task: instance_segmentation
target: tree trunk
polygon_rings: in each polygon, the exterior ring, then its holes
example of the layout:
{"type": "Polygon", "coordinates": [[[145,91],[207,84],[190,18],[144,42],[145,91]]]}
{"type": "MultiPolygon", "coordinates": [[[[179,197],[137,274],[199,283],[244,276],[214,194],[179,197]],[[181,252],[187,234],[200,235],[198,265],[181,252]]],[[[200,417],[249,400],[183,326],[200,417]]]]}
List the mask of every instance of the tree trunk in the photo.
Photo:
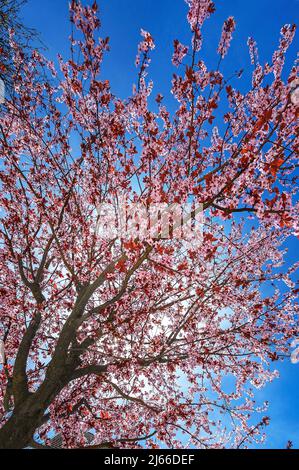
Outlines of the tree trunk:
{"type": "Polygon", "coordinates": [[[35,430],[42,424],[44,413],[44,407],[37,402],[33,403],[32,396],[14,411],[12,415],[6,423],[0,430],[0,449],[21,449],[29,445],[33,437],[35,430]]]}
{"type": "Polygon", "coordinates": [[[55,367],[51,370],[51,374],[47,373],[44,381],[37,391],[33,394],[29,393],[26,398],[15,407],[11,416],[4,426],[0,430],[0,449],[21,449],[29,445],[33,437],[35,432],[45,421],[45,412],[51,403],[64,387],[68,384],[77,365],[76,360],[69,364],[63,364],[60,369],[55,367]]]}

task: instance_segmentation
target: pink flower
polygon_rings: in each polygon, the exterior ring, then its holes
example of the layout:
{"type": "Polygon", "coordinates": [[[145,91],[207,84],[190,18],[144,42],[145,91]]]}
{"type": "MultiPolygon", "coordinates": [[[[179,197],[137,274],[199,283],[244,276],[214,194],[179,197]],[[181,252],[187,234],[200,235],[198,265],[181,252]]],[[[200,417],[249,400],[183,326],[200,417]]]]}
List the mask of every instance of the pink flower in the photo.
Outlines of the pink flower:
{"type": "Polygon", "coordinates": [[[141,56],[143,53],[144,57],[144,58],[142,62],[142,72],[149,65],[150,61],[148,57],[148,55],[149,51],[154,49],[155,45],[152,37],[150,33],[142,29],[141,30],[141,36],[145,39],[139,43],[138,48],[138,53],[136,57],[135,62],[136,67],[140,66],[141,60],[141,56]]]}
{"type": "Polygon", "coordinates": [[[235,28],[235,21],[233,17],[229,17],[224,23],[221,37],[218,48],[218,52],[221,56],[223,58],[226,54],[229,48],[232,37],[232,33],[234,32],[235,28]]]}
{"type": "Polygon", "coordinates": [[[192,30],[195,30],[198,26],[202,26],[204,22],[215,10],[214,3],[210,0],[186,0],[186,2],[189,6],[189,11],[187,17],[192,30]]]}
{"type": "Polygon", "coordinates": [[[155,47],[155,45],[152,37],[150,33],[142,29],[141,30],[141,35],[144,39],[139,45],[139,52],[148,52],[149,50],[153,50],[155,47]]]}
{"type": "Polygon", "coordinates": [[[296,31],[296,26],[287,24],[282,27],[281,32],[281,36],[279,47],[274,53],[272,58],[273,66],[273,71],[275,78],[279,77],[281,75],[285,60],[285,54],[292,42],[296,31]]]}
{"type": "Polygon", "coordinates": [[[185,46],[177,40],[174,40],[174,53],[172,58],[172,62],[177,68],[182,62],[182,61],[187,53],[188,53],[188,48],[189,47],[185,46]]]}
{"type": "Polygon", "coordinates": [[[249,51],[251,62],[253,65],[258,63],[258,53],[256,41],[251,37],[249,37],[247,42],[248,48],[249,46],[249,51]]]}

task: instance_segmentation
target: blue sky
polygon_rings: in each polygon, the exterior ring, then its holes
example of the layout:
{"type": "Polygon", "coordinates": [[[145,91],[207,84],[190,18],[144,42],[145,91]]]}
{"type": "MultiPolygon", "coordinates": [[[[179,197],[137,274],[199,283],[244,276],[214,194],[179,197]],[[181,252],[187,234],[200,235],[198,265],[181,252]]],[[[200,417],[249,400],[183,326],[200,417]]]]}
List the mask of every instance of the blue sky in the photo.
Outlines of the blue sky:
{"type": "MultiPolygon", "coordinates": [[[[140,39],[140,28],[150,31],[156,43],[150,74],[155,83],[154,96],[159,92],[164,95],[170,108],[174,103],[169,93],[169,85],[174,69],[171,64],[172,44],[174,38],[178,38],[181,42],[189,44],[190,40],[189,29],[186,20],[186,5],[183,0],[99,0],[103,31],[101,35],[110,37],[111,52],[107,55],[103,71],[104,78],[109,78],[113,92],[122,97],[127,96],[131,91],[132,84],[136,79],[136,70],[134,64],[138,43],[140,39]]],[[[248,36],[253,36],[258,43],[261,62],[271,59],[272,54],[279,41],[279,30],[284,23],[299,23],[299,0],[226,0],[221,2],[216,0],[217,12],[204,28],[205,41],[202,53],[208,65],[215,66],[217,58],[215,54],[223,21],[230,15],[235,16],[237,27],[231,49],[223,67],[228,74],[240,69],[246,69],[240,86],[248,87],[250,80],[250,63],[246,44],[248,36]]],[[[284,448],[289,439],[293,441],[295,449],[299,447],[299,364],[293,365],[287,361],[279,366],[282,377],[257,393],[258,399],[271,401],[268,413],[271,419],[265,448],[284,448]]],[[[38,30],[44,43],[47,47],[46,55],[54,61],[58,52],[65,56],[68,54],[68,37],[70,33],[70,26],[68,22],[68,0],[28,0],[28,4],[23,9],[23,16],[25,24],[38,30]]],[[[294,239],[288,243],[288,261],[298,260],[299,242],[294,239]]],[[[290,49],[287,58],[286,69],[293,63],[298,47],[298,32],[294,44],[290,49]]]]}

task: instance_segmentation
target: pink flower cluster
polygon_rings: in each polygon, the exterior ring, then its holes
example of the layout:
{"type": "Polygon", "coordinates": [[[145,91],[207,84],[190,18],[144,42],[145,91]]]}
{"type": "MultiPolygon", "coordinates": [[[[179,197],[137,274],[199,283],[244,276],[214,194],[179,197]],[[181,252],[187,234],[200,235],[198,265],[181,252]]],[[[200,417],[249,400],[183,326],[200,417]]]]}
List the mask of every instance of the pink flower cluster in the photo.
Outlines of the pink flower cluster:
{"type": "Polygon", "coordinates": [[[186,2],[189,6],[189,10],[187,18],[192,30],[198,29],[198,25],[200,28],[204,22],[215,10],[214,3],[210,0],[186,0],[186,2]]]}
{"type": "Polygon", "coordinates": [[[229,48],[232,37],[232,33],[234,32],[235,28],[235,21],[233,17],[229,17],[224,23],[221,37],[218,48],[218,52],[221,56],[223,58],[226,54],[229,48]]]}
{"type": "Polygon", "coordinates": [[[139,52],[148,52],[149,50],[153,50],[155,47],[155,45],[152,37],[150,33],[142,29],[141,30],[141,35],[144,39],[139,45],[139,49],[138,47],[139,52]]]}
{"type": "Polygon", "coordinates": [[[135,62],[136,67],[140,64],[140,60],[141,54],[147,55],[149,51],[154,49],[155,45],[152,37],[150,33],[142,29],[141,30],[141,36],[145,39],[139,43],[138,48],[138,53],[135,62]]]}
{"type": "Polygon", "coordinates": [[[274,53],[272,59],[274,76],[277,78],[281,75],[285,60],[285,54],[292,42],[295,34],[296,29],[295,25],[286,24],[282,27],[281,32],[281,36],[279,47],[274,53]]]}
{"type": "Polygon", "coordinates": [[[188,47],[184,45],[177,40],[174,40],[174,51],[172,59],[172,63],[177,67],[182,63],[182,61],[188,52],[188,47]]]}
{"type": "Polygon", "coordinates": [[[258,64],[258,51],[256,41],[251,37],[249,37],[247,43],[247,44],[249,48],[249,53],[252,65],[258,64]]]}

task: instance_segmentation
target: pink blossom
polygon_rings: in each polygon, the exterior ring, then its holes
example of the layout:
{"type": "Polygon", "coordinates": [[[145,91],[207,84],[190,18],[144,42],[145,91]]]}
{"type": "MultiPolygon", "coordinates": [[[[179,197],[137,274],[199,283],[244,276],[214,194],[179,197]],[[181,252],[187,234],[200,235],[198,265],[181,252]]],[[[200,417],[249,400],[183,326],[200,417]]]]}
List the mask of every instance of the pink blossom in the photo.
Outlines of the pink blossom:
{"type": "Polygon", "coordinates": [[[172,59],[173,64],[177,67],[182,63],[182,61],[188,52],[188,48],[189,47],[185,46],[177,40],[175,40],[174,43],[174,53],[172,59]]]}
{"type": "Polygon", "coordinates": [[[189,7],[189,10],[187,18],[193,32],[197,27],[201,27],[206,19],[215,11],[215,7],[213,1],[209,0],[185,0],[189,7]]]}
{"type": "Polygon", "coordinates": [[[249,52],[251,61],[251,64],[254,65],[258,64],[258,53],[256,41],[253,38],[249,37],[247,43],[249,48],[249,52]]]}
{"type": "Polygon", "coordinates": [[[221,56],[223,58],[227,53],[232,39],[232,35],[235,29],[235,21],[233,17],[229,17],[224,23],[221,37],[218,48],[218,52],[221,56]]]}
{"type": "Polygon", "coordinates": [[[296,25],[287,24],[282,27],[281,32],[281,37],[279,47],[274,53],[272,59],[272,66],[274,75],[276,78],[281,75],[285,60],[285,54],[292,42],[295,34],[296,29],[296,25]]]}
{"type": "MultiPolygon", "coordinates": [[[[271,364],[290,354],[290,344],[298,335],[298,287],[294,280],[298,264],[286,265],[283,245],[290,235],[299,235],[298,171],[298,108],[294,95],[298,70],[296,63],[282,81],[279,77],[286,50],[293,35],[293,27],[285,27],[279,50],[272,66],[255,63],[252,83],[242,82],[238,74],[230,81],[221,71],[210,69],[196,53],[201,44],[201,24],[215,10],[211,1],[188,0],[189,20],[193,34],[189,58],[185,46],[175,42],[174,64],[187,63],[174,75],[169,91],[174,96],[170,106],[157,89],[156,102],[148,100],[154,86],[150,78],[149,55],[155,45],[150,34],[142,30],[142,41],[138,49],[138,81],[127,99],[112,94],[109,80],[102,77],[102,64],[109,47],[109,38],[100,38],[96,4],[86,8],[78,1],[71,2],[71,17],[74,24],[73,59],[60,57],[57,67],[35,52],[27,62],[21,49],[13,42],[15,76],[10,97],[0,111],[0,297],[0,361],[5,362],[0,368],[0,446],[27,447],[36,431],[45,445],[50,432],[60,434],[64,448],[89,447],[86,433],[92,430],[94,446],[133,448],[148,447],[239,447],[262,441],[267,416],[252,424],[254,414],[264,412],[265,406],[255,402],[255,391],[278,377],[271,364]],[[112,229],[120,204],[126,207],[125,225],[139,220],[129,203],[141,205],[143,213],[155,207],[172,235],[163,230],[140,237],[140,226],[128,237],[116,236],[112,229]],[[191,238],[173,236],[174,228],[167,211],[190,201],[202,210],[203,230],[193,230],[191,238]],[[112,210],[102,233],[98,225],[104,218],[98,207],[107,204],[112,210]],[[235,379],[230,391],[224,385],[227,375],[235,379]],[[178,430],[189,433],[188,445],[178,430]],[[272,283],[273,288],[268,295],[263,286],[272,283]],[[29,415],[34,418],[28,432],[21,431],[30,424],[29,415]]],[[[219,48],[221,56],[226,54],[235,25],[232,17],[225,23],[219,48]]],[[[181,219],[175,231],[184,232],[185,219],[181,219]]],[[[256,54],[254,42],[250,41],[252,60],[256,54]]],[[[298,347],[291,355],[297,361],[298,347]]]]}

